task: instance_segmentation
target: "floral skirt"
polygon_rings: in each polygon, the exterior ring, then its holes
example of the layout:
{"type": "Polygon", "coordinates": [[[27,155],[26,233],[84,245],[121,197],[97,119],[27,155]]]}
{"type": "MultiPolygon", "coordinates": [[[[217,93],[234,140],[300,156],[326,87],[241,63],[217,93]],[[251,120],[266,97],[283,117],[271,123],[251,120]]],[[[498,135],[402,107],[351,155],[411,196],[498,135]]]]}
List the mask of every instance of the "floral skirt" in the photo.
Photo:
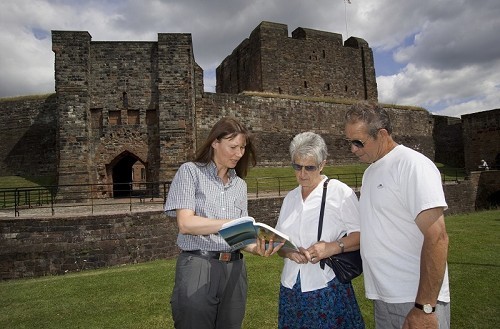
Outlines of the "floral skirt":
{"type": "Polygon", "coordinates": [[[354,290],[351,283],[345,284],[340,283],[336,277],[329,282],[327,287],[318,290],[307,292],[301,292],[300,274],[293,288],[291,289],[280,286],[278,328],[283,329],[364,329],[364,323],[355,295],[354,290]]]}

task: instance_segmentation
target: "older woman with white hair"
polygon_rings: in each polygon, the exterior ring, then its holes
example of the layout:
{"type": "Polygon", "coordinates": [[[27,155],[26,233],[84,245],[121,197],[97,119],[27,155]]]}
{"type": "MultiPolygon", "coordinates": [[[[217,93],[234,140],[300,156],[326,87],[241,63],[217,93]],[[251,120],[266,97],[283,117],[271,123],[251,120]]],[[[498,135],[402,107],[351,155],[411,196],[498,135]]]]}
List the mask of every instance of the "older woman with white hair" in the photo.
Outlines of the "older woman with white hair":
{"type": "Polygon", "coordinates": [[[351,282],[344,284],[337,279],[332,269],[328,266],[320,267],[320,259],[340,253],[359,249],[359,224],[358,199],[353,190],[345,184],[335,179],[328,180],[321,242],[317,239],[319,216],[324,182],[329,178],[322,174],[328,154],[326,144],[321,136],[312,132],[304,132],[295,136],[290,145],[292,165],[299,186],[288,193],[283,202],[276,228],[288,235],[299,246],[299,252],[283,248],[277,253],[284,258],[284,266],[281,277],[279,301],[279,328],[364,328],[364,324],[351,282]]]}

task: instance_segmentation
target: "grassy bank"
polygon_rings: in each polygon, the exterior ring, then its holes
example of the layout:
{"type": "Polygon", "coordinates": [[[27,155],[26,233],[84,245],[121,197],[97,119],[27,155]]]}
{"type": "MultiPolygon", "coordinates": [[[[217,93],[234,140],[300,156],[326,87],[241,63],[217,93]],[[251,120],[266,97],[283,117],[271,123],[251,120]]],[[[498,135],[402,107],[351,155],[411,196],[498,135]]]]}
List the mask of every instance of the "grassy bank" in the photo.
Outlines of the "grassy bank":
{"type": "MultiPolygon", "coordinates": [[[[169,299],[173,284],[175,260],[171,259],[97,270],[91,270],[59,276],[0,282],[0,328],[134,328],[173,328],[169,304],[169,299]]],[[[500,284],[497,280],[500,275],[500,245],[498,237],[500,222],[500,210],[479,212],[471,214],[450,216],[446,219],[450,241],[449,266],[452,300],[452,328],[496,328],[500,322],[498,310],[500,298],[500,284]]],[[[244,328],[276,328],[277,300],[282,261],[279,257],[265,258],[246,256],[249,284],[249,294],[244,328]]],[[[373,328],[373,310],[370,302],[364,298],[362,275],[353,282],[367,328],[373,328]]]]}

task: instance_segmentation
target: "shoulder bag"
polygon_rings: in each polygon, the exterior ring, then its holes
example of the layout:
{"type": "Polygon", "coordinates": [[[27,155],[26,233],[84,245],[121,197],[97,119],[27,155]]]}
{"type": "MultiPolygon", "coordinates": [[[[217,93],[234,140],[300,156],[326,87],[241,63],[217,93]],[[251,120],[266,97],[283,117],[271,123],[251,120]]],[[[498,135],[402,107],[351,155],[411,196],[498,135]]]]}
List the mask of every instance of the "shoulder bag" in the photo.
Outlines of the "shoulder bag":
{"type": "MultiPolygon", "coordinates": [[[[359,249],[355,251],[340,253],[320,260],[320,267],[324,269],[325,264],[332,268],[336,275],[336,276],[341,283],[347,283],[362,273],[362,262],[359,249]]],[[[322,232],[323,220],[325,206],[325,202],[329,179],[324,182],[318,230],[318,241],[320,241],[322,232]]]]}

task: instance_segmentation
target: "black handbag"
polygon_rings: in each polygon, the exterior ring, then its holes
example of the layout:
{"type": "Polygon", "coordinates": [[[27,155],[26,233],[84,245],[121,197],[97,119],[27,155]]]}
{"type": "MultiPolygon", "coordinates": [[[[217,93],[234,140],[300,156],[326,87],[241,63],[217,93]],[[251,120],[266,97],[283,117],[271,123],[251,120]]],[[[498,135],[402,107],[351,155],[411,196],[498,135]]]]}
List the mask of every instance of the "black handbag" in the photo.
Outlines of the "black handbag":
{"type": "MultiPolygon", "coordinates": [[[[324,269],[325,264],[333,269],[338,279],[341,283],[349,283],[353,279],[362,273],[362,261],[359,250],[341,253],[320,260],[320,267],[324,269]]],[[[318,230],[318,241],[320,241],[322,232],[323,220],[326,194],[328,186],[329,178],[324,183],[318,230]]]]}

